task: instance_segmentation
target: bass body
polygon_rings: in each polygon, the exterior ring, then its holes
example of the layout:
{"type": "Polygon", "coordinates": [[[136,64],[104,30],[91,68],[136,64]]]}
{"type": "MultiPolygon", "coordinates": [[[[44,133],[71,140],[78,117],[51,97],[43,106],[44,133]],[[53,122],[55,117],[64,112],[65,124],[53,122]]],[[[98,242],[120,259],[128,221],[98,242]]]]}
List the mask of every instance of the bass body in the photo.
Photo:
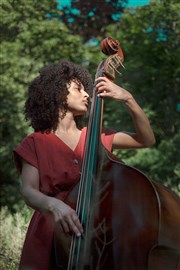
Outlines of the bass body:
{"type": "MultiPolygon", "coordinates": [[[[75,208],[83,226],[85,232],[83,236],[79,237],[72,235],[67,236],[55,229],[55,245],[57,264],[57,269],[70,270],[168,270],[179,270],[180,264],[179,252],[180,250],[180,199],[176,194],[165,187],[148,179],[143,173],[136,169],[125,164],[112,154],[105,149],[101,142],[101,132],[103,108],[103,99],[98,97],[95,89],[92,103],[85,148],[80,183],[74,187],[66,198],[64,202],[75,208]]],[[[100,63],[96,75],[98,77],[103,75],[113,80],[116,68],[121,65],[124,59],[123,54],[118,41],[114,41],[110,38],[102,42],[102,50],[110,54],[106,60],[100,63]]]]}

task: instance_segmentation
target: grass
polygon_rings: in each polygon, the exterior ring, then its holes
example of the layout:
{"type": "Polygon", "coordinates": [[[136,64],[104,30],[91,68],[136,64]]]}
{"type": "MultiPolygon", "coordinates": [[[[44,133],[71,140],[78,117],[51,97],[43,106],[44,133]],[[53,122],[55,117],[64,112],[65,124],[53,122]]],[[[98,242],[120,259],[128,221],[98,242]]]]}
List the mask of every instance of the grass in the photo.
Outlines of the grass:
{"type": "Polygon", "coordinates": [[[18,268],[19,261],[23,244],[25,236],[29,222],[32,212],[32,211],[25,206],[20,212],[13,214],[9,212],[7,207],[2,207],[0,213],[0,251],[0,270],[17,270],[18,268]]]}

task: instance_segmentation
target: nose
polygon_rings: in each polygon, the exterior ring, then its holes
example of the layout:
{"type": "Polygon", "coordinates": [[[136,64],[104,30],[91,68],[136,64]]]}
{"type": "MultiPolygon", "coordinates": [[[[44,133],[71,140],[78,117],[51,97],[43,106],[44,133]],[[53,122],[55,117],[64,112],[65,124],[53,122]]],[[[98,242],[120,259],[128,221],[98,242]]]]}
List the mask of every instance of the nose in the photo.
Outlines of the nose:
{"type": "Polygon", "coordinates": [[[89,94],[84,90],[83,89],[83,93],[85,97],[89,98],[89,94]]]}

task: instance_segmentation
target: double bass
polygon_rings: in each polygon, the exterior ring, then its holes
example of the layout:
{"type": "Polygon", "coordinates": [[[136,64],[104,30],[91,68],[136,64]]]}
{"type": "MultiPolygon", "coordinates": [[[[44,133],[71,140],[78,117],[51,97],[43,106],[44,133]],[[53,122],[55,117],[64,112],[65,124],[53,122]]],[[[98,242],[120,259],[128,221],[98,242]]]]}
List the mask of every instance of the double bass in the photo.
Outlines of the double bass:
{"type": "MultiPolygon", "coordinates": [[[[151,180],[142,172],[137,169],[127,165],[107,150],[101,142],[102,119],[103,113],[103,99],[97,96],[97,91],[94,89],[84,153],[81,176],[79,184],[72,189],[65,200],[65,203],[76,206],[76,210],[84,229],[84,233],[81,237],[77,237],[73,234],[68,237],[59,232],[55,232],[55,244],[57,264],[57,269],[70,270],[180,270],[180,199],[175,193],[162,185],[151,180]]],[[[124,58],[122,50],[118,41],[108,37],[102,41],[101,45],[103,53],[108,56],[99,64],[95,77],[105,76],[113,81],[118,67],[123,65],[124,58]]]]}

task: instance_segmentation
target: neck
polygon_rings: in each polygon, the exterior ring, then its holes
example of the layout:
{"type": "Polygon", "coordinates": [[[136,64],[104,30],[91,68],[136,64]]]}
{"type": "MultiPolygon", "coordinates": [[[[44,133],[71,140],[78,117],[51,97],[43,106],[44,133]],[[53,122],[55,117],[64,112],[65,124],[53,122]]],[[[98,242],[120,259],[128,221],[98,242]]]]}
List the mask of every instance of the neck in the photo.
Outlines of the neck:
{"type": "Polygon", "coordinates": [[[76,130],[77,128],[76,121],[75,123],[74,116],[71,114],[66,113],[65,117],[63,119],[59,118],[59,123],[55,132],[56,134],[56,132],[59,133],[59,132],[68,133],[70,131],[76,130]]]}

